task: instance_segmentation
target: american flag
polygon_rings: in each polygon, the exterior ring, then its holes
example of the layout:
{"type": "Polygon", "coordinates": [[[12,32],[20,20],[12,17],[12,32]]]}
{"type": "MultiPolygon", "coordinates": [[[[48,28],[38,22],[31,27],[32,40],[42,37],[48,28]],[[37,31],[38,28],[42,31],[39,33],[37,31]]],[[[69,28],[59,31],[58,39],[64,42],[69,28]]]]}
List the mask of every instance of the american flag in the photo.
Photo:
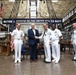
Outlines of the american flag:
{"type": "Polygon", "coordinates": [[[10,44],[11,50],[12,52],[14,49],[14,42],[11,40],[10,44]]]}
{"type": "Polygon", "coordinates": [[[0,8],[0,17],[2,17],[2,14],[4,10],[4,6],[3,3],[1,3],[0,8]]]}

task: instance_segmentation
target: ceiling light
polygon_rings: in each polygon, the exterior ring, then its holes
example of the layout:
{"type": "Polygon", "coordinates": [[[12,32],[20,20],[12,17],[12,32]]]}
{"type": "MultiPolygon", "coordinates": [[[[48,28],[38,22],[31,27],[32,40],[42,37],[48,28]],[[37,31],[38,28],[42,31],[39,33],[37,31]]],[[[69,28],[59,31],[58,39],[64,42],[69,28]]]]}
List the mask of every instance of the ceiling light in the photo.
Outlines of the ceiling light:
{"type": "Polygon", "coordinates": [[[58,0],[52,0],[52,2],[58,2],[58,0]]]}
{"type": "Polygon", "coordinates": [[[18,15],[19,16],[21,16],[20,12],[18,15]]]}
{"type": "Polygon", "coordinates": [[[49,14],[46,14],[46,16],[49,16],[49,14]]]}
{"type": "Polygon", "coordinates": [[[22,3],[23,5],[23,0],[22,3]]]}
{"type": "Polygon", "coordinates": [[[15,2],[15,0],[9,0],[9,2],[15,2]]]}

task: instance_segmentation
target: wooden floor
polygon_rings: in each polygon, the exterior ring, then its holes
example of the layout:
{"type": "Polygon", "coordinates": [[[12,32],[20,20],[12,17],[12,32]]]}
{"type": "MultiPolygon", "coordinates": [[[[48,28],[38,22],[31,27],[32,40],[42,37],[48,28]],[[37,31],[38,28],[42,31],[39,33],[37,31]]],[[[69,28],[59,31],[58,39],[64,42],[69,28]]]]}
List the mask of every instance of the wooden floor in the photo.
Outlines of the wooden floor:
{"type": "Polygon", "coordinates": [[[39,58],[40,59],[36,62],[30,63],[29,60],[29,56],[28,59],[23,60],[21,63],[15,64],[14,63],[12,55],[8,56],[0,56],[0,75],[76,75],[76,62],[74,61],[72,61],[72,55],[68,53],[61,53],[61,62],[60,60],[59,64],[56,64],[52,62],[50,63],[44,63],[43,60],[43,55],[41,59],[39,58]]]}

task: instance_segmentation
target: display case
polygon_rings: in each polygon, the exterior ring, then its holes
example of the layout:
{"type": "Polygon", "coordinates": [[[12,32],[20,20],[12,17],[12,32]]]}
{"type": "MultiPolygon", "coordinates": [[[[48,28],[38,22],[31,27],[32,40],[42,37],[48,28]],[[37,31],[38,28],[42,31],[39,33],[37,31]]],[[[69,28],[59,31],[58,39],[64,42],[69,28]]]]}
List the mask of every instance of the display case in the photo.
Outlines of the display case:
{"type": "Polygon", "coordinates": [[[0,35],[0,55],[9,55],[10,53],[10,33],[6,32],[2,32],[1,30],[0,35]]]}
{"type": "Polygon", "coordinates": [[[64,44],[64,48],[67,48],[65,49],[69,48],[69,52],[71,53],[73,49],[72,50],[73,46],[71,42],[71,37],[73,30],[72,23],[76,22],[76,14],[75,10],[76,8],[74,9],[70,12],[69,11],[68,15],[66,15],[63,19],[63,35],[64,41],[62,43],[63,46],[64,44]]]}
{"type": "Polygon", "coordinates": [[[73,30],[72,25],[67,26],[65,27],[63,32],[62,32],[64,40],[69,41],[71,39],[71,35],[73,30]]]}
{"type": "Polygon", "coordinates": [[[63,32],[64,30],[63,36],[65,40],[70,40],[71,39],[71,35],[73,30],[72,25],[73,22],[76,22],[76,7],[70,11],[63,19],[63,32]]]}

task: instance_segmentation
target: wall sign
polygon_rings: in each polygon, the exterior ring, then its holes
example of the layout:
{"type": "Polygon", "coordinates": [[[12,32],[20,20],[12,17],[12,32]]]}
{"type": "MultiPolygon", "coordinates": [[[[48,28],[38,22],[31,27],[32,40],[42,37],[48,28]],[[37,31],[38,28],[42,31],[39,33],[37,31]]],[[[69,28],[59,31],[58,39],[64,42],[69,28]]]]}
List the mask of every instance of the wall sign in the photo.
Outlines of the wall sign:
{"type": "Polygon", "coordinates": [[[46,22],[49,23],[47,22],[56,23],[62,23],[62,19],[60,18],[56,19],[52,19],[46,18],[48,19],[41,18],[43,19],[3,19],[2,22],[3,24],[7,24],[18,23],[27,23],[31,22],[42,23],[46,22]]]}
{"type": "Polygon", "coordinates": [[[76,13],[76,7],[71,11],[63,18],[63,22],[70,18],[72,16],[76,13]]]}

